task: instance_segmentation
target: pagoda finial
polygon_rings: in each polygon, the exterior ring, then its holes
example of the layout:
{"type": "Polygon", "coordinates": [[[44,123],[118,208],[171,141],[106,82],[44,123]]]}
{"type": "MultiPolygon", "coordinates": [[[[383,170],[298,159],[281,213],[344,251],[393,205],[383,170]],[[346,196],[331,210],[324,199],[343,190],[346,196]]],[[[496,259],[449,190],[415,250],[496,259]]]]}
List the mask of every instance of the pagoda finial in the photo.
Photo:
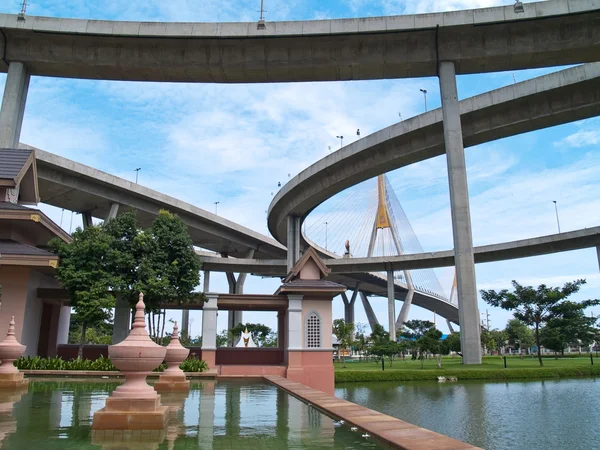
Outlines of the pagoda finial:
{"type": "Polygon", "coordinates": [[[171,337],[171,341],[175,340],[179,340],[179,330],[177,321],[175,321],[174,324],[173,331],[171,337]]]}
{"type": "Polygon", "coordinates": [[[143,299],[144,295],[140,291],[138,303],[136,305],[136,310],[133,324],[133,328],[145,328],[145,319],[144,315],[145,305],[143,299]]]}

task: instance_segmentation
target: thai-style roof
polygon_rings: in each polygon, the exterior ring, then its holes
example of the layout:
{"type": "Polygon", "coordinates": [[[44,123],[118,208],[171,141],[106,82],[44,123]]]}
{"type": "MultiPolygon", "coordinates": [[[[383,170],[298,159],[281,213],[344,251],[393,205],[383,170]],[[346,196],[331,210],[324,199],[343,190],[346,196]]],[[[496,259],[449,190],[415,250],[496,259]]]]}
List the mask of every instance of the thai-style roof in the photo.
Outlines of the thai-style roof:
{"type": "Polygon", "coordinates": [[[327,277],[331,270],[326,266],[313,247],[309,247],[309,248],[304,254],[296,263],[292,268],[284,280],[284,284],[299,276],[302,269],[308,262],[310,260],[314,261],[318,268],[321,273],[321,278],[327,277]]]}
{"type": "Polygon", "coordinates": [[[0,148],[0,187],[10,189],[14,189],[19,187],[19,191],[17,201],[19,203],[36,205],[39,201],[39,195],[37,179],[37,173],[35,153],[32,149],[22,149],[0,148]]]}

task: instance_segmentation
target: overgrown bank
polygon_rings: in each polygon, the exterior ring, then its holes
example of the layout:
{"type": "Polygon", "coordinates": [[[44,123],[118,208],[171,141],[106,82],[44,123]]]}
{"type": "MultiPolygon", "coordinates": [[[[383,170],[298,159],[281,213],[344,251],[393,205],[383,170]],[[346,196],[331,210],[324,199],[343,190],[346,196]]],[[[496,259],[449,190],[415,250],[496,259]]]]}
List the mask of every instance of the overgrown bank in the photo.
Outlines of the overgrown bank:
{"type": "Polygon", "coordinates": [[[477,370],[451,369],[429,370],[397,370],[375,371],[355,371],[351,370],[335,372],[335,383],[378,381],[417,381],[436,380],[440,377],[455,377],[459,380],[501,380],[526,379],[570,378],[592,376],[600,376],[600,365],[576,367],[548,367],[513,369],[485,369],[477,370]]]}

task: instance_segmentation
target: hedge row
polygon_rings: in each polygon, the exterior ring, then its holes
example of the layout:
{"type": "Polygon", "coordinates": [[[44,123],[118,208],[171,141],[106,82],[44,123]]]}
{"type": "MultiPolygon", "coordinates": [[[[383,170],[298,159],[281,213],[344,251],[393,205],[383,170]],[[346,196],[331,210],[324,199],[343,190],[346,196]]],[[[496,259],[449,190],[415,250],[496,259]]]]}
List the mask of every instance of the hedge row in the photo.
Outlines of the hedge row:
{"type": "Polygon", "coordinates": [[[492,369],[470,370],[457,369],[437,370],[397,370],[375,371],[344,371],[335,373],[335,383],[378,381],[404,381],[437,380],[438,376],[455,377],[461,380],[496,380],[561,378],[591,376],[600,376],[600,365],[591,366],[555,368],[548,368],[544,367],[516,369],[492,369]]]}
{"type": "MultiPolygon", "coordinates": [[[[95,360],[79,359],[70,360],[66,361],[59,357],[51,358],[42,358],[37,356],[35,357],[22,357],[16,360],[14,364],[19,370],[70,370],[93,371],[117,371],[109,358],[105,358],[102,356],[95,360]]],[[[181,364],[180,367],[184,372],[202,372],[207,369],[207,365],[205,361],[198,359],[194,354],[181,364]]],[[[154,372],[163,372],[167,367],[166,363],[162,363],[154,372]]]]}

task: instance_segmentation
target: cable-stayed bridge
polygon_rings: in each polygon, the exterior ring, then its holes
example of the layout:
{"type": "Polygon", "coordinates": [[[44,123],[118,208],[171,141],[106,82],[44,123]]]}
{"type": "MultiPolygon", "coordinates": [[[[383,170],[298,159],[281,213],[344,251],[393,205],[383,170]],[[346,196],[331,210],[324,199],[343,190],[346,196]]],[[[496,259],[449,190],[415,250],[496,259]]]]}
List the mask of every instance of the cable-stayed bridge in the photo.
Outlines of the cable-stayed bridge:
{"type": "MultiPolygon", "coordinates": [[[[308,243],[330,258],[381,257],[423,253],[423,249],[388,179],[384,174],[350,188],[329,200],[311,214],[304,223],[303,236],[308,243]]],[[[419,305],[424,303],[436,313],[436,305],[442,305],[457,309],[456,295],[449,299],[432,269],[416,269],[356,274],[346,274],[344,278],[356,277],[357,288],[350,299],[344,294],[345,320],[354,323],[354,302],[359,294],[372,329],[378,321],[365,294],[365,281],[372,285],[369,293],[388,297],[388,324],[396,330],[407,320],[411,304],[417,295],[419,305]],[[403,305],[397,317],[395,315],[395,303],[392,298],[403,300],[403,305]],[[389,291],[393,288],[393,296],[389,291]]],[[[448,316],[445,310],[444,318],[457,322],[453,314],[448,316]]],[[[352,287],[350,280],[345,279],[341,281],[352,287]]],[[[341,275],[332,275],[337,278],[341,275]]]]}

